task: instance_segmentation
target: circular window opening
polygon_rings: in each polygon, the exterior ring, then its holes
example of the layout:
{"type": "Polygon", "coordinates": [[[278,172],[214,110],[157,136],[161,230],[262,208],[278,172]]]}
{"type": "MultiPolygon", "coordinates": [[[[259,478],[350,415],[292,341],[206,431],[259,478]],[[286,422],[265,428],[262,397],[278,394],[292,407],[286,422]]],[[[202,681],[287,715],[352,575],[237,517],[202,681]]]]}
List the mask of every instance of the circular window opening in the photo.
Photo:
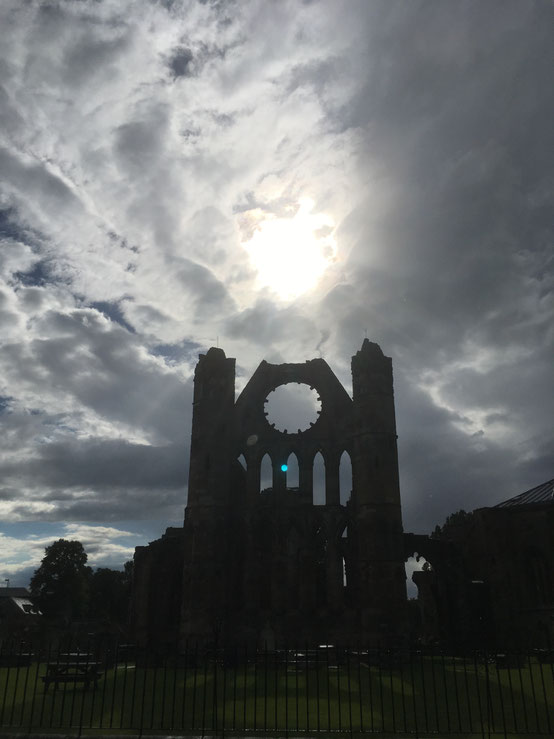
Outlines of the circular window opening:
{"type": "Polygon", "coordinates": [[[270,393],[265,401],[265,412],[269,424],[273,426],[279,431],[289,433],[295,433],[305,431],[317,421],[321,408],[321,402],[316,391],[304,383],[287,383],[280,386],[270,393]]]}

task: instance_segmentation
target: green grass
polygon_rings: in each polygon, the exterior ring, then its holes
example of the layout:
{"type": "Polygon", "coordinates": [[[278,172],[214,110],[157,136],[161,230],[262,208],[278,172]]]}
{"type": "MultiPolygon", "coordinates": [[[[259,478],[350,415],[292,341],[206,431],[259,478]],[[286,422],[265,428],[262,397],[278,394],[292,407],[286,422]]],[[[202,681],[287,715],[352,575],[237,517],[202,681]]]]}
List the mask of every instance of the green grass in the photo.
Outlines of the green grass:
{"type": "Polygon", "coordinates": [[[208,734],[221,731],[241,733],[285,732],[332,733],[337,731],[400,734],[408,732],[425,736],[505,734],[516,736],[554,735],[554,675],[552,666],[528,662],[523,667],[498,670],[494,664],[485,665],[454,658],[426,657],[389,668],[355,664],[306,669],[293,663],[287,666],[243,665],[231,670],[207,662],[186,668],[129,666],[107,669],[95,689],[65,684],[45,690],[41,677],[47,672],[45,663],[18,668],[0,668],[0,725],[3,729],[48,732],[73,731],[82,726],[89,732],[193,733],[205,729],[208,734]]]}

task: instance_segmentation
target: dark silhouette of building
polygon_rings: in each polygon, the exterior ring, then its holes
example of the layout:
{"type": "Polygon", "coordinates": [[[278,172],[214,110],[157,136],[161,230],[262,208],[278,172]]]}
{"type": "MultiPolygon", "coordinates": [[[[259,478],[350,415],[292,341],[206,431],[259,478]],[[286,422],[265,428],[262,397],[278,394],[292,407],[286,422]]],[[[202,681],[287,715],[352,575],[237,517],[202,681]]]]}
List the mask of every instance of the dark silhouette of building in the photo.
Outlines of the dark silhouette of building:
{"type": "Polygon", "coordinates": [[[432,569],[414,573],[413,578],[418,587],[422,617],[421,634],[429,641],[470,644],[490,647],[530,646],[543,648],[554,645],[554,480],[550,480],[525,492],[491,507],[477,509],[449,527],[439,538],[406,534],[405,539],[406,555],[416,552],[432,564],[432,569]]]}
{"type": "Polygon", "coordinates": [[[0,589],[0,639],[8,637],[12,639],[15,635],[21,636],[36,628],[41,617],[41,613],[32,602],[30,593],[25,587],[4,587],[0,589]]]}
{"type": "Polygon", "coordinates": [[[401,516],[391,358],[385,357],[378,345],[367,340],[352,359],[353,399],[348,394],[323,358],[302,363],[273,365],[263,361],[235,401],[235,360],[226,357],[222,349],[212,347],[198,362],[195,373],[188,499],[183,528],[169,528],[161,539],[136,550],[132,618],[136,638],[142,643],[187,640],[264,643],[374,643],[397,639],[406,632],[405,556],[401,516]],[[266,419],[265,402],[270,392],[287,383],[304,383],[317,391],[322,406],[316,421],[306,431],[279,431],[266,419]],[[325,505],[313,505],[313,463],[319,453],[325,462],[325,505]],[[339,489],[339,464],[344,451],[351,457],[352,489],[348,502],[341,504],[339,489]],[[286,474],[281,468],[293,452],[299,463],[299,486],[287,489],[286,474]],[[268,454],[273,470],[270,489],[260,490],[262,458],[268,454]]]}

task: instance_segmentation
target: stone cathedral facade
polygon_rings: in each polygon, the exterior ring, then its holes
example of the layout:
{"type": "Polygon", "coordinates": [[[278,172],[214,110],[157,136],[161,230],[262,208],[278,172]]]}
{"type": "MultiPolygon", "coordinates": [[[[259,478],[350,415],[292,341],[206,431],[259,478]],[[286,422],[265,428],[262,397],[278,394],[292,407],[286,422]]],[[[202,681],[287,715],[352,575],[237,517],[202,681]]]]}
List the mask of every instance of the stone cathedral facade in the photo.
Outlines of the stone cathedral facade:
{"type": "Polygon", "coordinates": [[[235,360],[227,357],[222,349],[212,347],[198,362],[195,373],[188,498],[183,528],[169,528],[162,538],[136,550],[132,620],[136,639],[142,643],[198,641],[202,642],[274,644],[375,643],[398,639],[406,630],[405,556],[401,514],[391,358],[384,356],[379,346],[366,340],[352,359],[353,398],[348,394],[323,358],[276,365],[263,361],[235,400],[235,360]],[[268,421],[265,403],[272,390],[289,383],[305,384],[317,392],[322,406],[316,421],[304,431],[279,430],[268,421]],[[312,493],[314,457],[322,455],[325,466],[325,504],[315,506],[312,493]],[[347,452],[352,463],[352,488],[349,500],[342,505],[339,493],[339,466],[342,453],[347,452]],[[288,489],[282,466],[293,452],[298,461],[299,486],[288,489]],[[261,465],[265,454],[270,456],[273,473],[270,487],[261,491],[261,465]]]}

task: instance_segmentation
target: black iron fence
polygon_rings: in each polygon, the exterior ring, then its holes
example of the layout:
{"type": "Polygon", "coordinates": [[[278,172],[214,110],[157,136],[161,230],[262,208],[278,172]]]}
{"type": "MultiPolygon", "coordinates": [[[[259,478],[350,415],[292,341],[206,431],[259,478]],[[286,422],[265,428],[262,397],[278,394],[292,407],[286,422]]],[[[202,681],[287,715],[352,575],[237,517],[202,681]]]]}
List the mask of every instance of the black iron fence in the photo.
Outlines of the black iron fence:
{"type": "Polygon", "coordinates": [[[430,736],[554,736],[554,651],[546,650],[447,654],[437,649],[344,648],[327,646],[300,649],[254,650],[249,648],[209,649],[196,645],[164,653],[149,651],[130,645],[63,646],[43,650],[24,643],[16,646],[4,644],[0,654],[0,730],[80,734],[84,732],[153,734],[252,735],[330,734],[334,733],[430,736]]]}

